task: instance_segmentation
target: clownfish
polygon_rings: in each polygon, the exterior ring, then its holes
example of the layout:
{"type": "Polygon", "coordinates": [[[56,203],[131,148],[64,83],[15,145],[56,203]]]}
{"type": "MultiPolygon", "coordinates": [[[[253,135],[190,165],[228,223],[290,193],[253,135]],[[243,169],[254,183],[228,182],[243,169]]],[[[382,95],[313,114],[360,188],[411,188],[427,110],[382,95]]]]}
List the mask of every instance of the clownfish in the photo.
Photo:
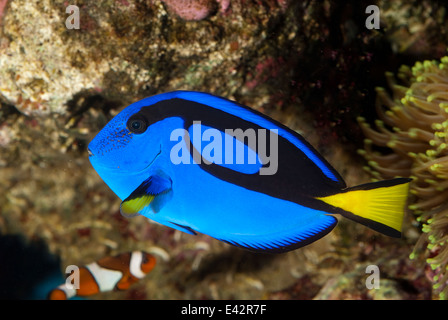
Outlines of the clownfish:
{"type": "Polygon", "coordinates": [[[122,201],[120,211],[126,217],[141,215],[167,226],[193,235],[202,233],[227,243],[257,252],[284,252],[302,247],[324,236],[336,226],[337,220],[334,214],[339,214],[391,237],[400,237],[410,179],[398,178],[348,187],[337,171],[299,134],[267,116],[239,103],[207,93],[187,91],[175,91],[152,96],[131,104],[114,117],[94,138],[88,146],[89,159],[97,173],[122,201]]]}
{"type": "Polygon", "coordinates": [[[133,284],[140,280],[154,268],[156,261],[155,257],[143,251],[132,251],[134,252],[123,253],[116,256],[103,258],[95,262],[79,267],[79,286],[76,290],[76,281],[73,281],[71,287],[64,283],[49,292],[48,299],[53,300],[66,300],[76,296],[81,297],[90,296],[101,292],[105,292],[115,290],[126,290],[133,284]]]}

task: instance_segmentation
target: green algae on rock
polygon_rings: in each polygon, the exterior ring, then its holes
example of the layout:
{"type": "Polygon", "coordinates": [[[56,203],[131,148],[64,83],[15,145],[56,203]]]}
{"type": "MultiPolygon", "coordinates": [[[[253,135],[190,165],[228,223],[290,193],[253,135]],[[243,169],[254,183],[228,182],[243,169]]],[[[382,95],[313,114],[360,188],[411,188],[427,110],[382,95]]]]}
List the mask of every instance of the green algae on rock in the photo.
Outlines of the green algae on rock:
{"type": "Polygon", "coordinates": [[[0,48],[0,97],[27,115],[45,115],[51,113],[64,113],[67,109],[67,102],[80,92],[90,91],[94,94],[99,93],[106,99],[120,100],[124,106],[138,99],[158,92],[162,86],[164,91],[178,89],[203,89],[227,96],[232,95],[244,88],[244,79],[238,69],[245,57],[255,57],[259,55],[275,55],[280,44],[274,40],[269,50],[257,50],[263,46],[271,24],[279,34],[278,41],[282,41],[282,34],[293,32],[299,27],[290,13],[284,10],[281,5],[270,6],[236,3],[232,4],[231,18],[218,14],[201,21],[185,21],[169,14],[161,1],[77,1],[80,17],[80,29],[67,29],[65,23],[69,15],[64,4],[49,0],[37,1],[10,1],[7,13],[3,18],[3,42],[0,48]],[[219,81],[225,76],[226,82],[219,81]]]}

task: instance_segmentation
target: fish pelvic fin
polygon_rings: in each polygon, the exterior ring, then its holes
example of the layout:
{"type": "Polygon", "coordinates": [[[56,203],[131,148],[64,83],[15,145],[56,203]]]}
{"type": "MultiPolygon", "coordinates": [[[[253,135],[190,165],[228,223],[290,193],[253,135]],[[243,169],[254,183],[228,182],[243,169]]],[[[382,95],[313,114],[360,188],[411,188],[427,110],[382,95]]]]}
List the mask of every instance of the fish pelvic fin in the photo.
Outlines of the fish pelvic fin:
{"type": "Polygon", "coordinates": [[[394,179],[364,184],[356,187],[348,188],[341,192],[333,195],[316,198],[340,210],[335,211],[350,219],[360,223],[374,230],[389,236],[399,238],[401,238],[402,224],[405,211],[409,188],[409,184],[412,179],[406,178],[398,178],[394,179]]]}

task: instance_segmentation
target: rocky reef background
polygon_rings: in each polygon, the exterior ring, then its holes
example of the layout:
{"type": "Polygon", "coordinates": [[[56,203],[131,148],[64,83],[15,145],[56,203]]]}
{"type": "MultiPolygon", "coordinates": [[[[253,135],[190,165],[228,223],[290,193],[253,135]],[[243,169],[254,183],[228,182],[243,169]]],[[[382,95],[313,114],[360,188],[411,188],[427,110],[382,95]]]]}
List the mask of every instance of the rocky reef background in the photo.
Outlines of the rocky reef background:
{"type": "Polygon", "coordinates": [[[232,99],[266,113],[302,134],[328,159],[350,185],[368,182],[371,177],[362,170],[366,161],[355,152],[363,146],[364,135],[356,118],[361,115],[371,122],[375,119],[375,87],[386,85],[385,71],[397,71],[400,65],[445,56],[447,47],[447,5],[442,1],[376,1],[194,0],[172,1],[164,0],[44,1],[2,0],[0,7],[0,298],[27,298],[26,288],[45,280],[42,264],[59,265],[61,274],[69,264],[82,265],[116,253],[140,249],[158,256],[158,265],[146,279],[128,291],[106,293],[93,298],[113,299],[436,299],[424,260],[409,259],[421,231],[413,215],[408,213],[402,239],[391,239],[341,218],[337,228],[329,235],[307,247],[281,255],[255,255],[201,235],[194,237],[153,223],[143,217],[124,219],[119,212],[120,200],[109,190],[89,164],[86,146],[99,130],[125,106],[146,96],[177,89],[206,91],[232,99]],[[380,29],[366,29],[366,7],[373,3],[380,8],[380,29]],[[367,265],[378,265],[381,280],[379,289],[366,289],[367,265]],[[80,10],[80,29],[67,29],[67,5],[76,5],[80,10]]]}

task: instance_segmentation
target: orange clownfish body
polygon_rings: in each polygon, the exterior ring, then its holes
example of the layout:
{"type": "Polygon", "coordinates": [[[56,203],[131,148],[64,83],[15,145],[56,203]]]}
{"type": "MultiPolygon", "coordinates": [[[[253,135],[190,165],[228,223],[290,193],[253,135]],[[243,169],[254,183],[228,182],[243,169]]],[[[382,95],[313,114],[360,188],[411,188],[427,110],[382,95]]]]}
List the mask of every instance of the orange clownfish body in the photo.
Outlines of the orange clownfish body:
{"type": "Polygon", "coordinates": [[[126,290],[134,283],[141,279],[154,268],[156,261],[155,257],[143,251],[135,251],[125,253],[112,257],[106,257],[94,262],[79,268],[79,289],[71,288],[65,283],[52,290],[47,297],[51,300],[64,300],[69,299],[75,296],[89,296],[101,292],[105,292],[115,290],[126,290]]]}

